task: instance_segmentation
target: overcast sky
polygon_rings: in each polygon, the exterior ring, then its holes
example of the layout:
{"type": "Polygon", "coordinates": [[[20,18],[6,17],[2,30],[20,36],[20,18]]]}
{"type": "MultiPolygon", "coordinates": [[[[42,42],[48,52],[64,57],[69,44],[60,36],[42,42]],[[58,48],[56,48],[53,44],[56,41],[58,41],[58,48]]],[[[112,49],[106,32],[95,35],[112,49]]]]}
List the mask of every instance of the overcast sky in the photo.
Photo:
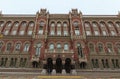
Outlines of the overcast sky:
{"type": "Polygon", "coordinates": [[[0,10],[2,10],[2,13],[5,14],[34,14],[39,10],[41,9],[39,8],[47,8],[45,9],[49,10],[50,13],[69,13],[69,12],[72,8],[76,8],[81,11],[82,11],[83,14],[111,14],[109,15],[115,14],[113,15],[118,14],[118,11],[120,11],[120,0],[0,0],[0,10]]]}

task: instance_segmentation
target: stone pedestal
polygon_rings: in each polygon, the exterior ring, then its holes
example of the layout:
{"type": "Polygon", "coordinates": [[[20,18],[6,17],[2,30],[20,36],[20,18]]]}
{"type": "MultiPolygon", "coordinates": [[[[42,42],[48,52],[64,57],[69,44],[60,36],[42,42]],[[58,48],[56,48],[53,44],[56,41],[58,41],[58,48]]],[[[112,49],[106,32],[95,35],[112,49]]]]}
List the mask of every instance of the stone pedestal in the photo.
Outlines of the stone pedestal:
{"type": "Polygon", "coordinates": [[[66,72],[64,68],[62,71],[62,75],[66,75],[66,72]]]}
{"type": "Polygon", "coordinates": [[[52,75],[56,75],[56,70],[54,68],[52,71],[52,75]]]}
{"type": "Polygon", "coordinates": [[[43,69],[41,72],[42,75],[46,75],[47,72],[46,69],[43,69]]]}
{"type": "Polygon", "coordinates": [[[75,69],[74,68],[71,72],[72,75],[77,75],[77,73],[75,69]]]}

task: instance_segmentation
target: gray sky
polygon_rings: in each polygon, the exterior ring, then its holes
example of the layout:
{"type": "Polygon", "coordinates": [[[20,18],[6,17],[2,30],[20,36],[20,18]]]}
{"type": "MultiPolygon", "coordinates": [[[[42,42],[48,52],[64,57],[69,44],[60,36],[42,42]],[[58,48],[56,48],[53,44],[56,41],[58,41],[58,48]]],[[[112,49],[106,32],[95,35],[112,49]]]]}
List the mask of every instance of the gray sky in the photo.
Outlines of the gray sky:
{"type": "Polygon", "coordinates": [[[2,13],[5,14],[34,14],[41,8],[47,8],[45,9],[49,10],[50,13],[69,13],[69,12],[72,8],[76,8],[81,11],[82,11],[83,14],[103,14],[101,15],[106,14],[110,15],[115,14],[113,15],[118,14],[118,11],[120,11],[120,0],[0,0],[0,10],[2,10],[2,13]]]}

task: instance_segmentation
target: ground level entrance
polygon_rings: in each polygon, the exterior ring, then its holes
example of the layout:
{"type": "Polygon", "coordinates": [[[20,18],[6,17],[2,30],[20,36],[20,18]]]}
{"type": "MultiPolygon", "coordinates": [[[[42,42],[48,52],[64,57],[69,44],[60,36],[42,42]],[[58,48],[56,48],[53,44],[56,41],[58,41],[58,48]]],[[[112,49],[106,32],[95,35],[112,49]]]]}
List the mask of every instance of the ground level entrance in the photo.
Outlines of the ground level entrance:
{"type": "Polygon", "coordinates": [[[57,74],[58,73],[62,73],[62,70],[65,70],[67,72],[65,73],[70,73],[73,68],[73,65],[71,63],[71,59],[70,58],[66,58],[65,61],[64,65],[62,62],[62,59],[61,58],[57,58],[54,64],[53,65],[53,61],[52,58],[48,58],[47,61],[46,65],[44,65],[44,67],[47,71],[47,73],[51,73],[54,68],[57,74]]]}

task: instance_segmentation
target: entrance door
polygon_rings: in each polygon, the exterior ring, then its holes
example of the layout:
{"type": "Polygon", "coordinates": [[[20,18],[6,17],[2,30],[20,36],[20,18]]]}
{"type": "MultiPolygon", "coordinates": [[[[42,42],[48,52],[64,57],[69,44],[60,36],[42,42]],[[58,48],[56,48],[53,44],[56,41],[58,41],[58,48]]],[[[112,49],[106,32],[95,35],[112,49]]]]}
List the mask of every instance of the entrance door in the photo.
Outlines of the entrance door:
{"type": "Polygon", "coordinates": [[[65,63],[65,67],[66,73],[70,73],[71,69],[71,59],[70,58],[66,58],[65,63]]]}
{"type": "Polygon", "coordinates": [[[32,62],[33,68],[38,68],[38,62],[37,61],[34,61],[32,62]]]}
{"type": "Polygon", "coordinates": [[[62,65],[62,59],[61,58],[57,58],[56,61],[56,73],[61,73],[62,71],[63,66],[62,65]]]}
{"type": "Polygon", "coordinates": [[[80,68],[83,69],[87,68],[86,67],[86,63],[85,62],[81,62],[80,64],[80,68]]]}
{"type": "Polygon", "coordinates": [[[53,62],[52,58],[48,58],[47,61],[47,72],[50,73],[52,72],[53,66],[53,62]]]}

